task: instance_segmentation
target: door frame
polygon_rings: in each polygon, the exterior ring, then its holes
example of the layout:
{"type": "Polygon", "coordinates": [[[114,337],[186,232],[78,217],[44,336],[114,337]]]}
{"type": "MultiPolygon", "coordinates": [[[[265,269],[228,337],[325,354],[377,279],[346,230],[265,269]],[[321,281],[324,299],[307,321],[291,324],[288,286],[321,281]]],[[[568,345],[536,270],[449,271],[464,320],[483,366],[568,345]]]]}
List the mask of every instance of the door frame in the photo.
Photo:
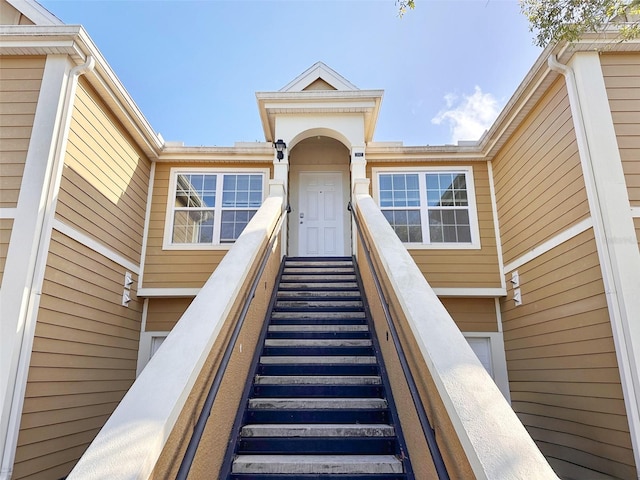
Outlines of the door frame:
{"type": "Polygon", "coordinates": [[[289,200],[292,210],[289,216],[289,222],[287,250],[289,256],[298,256],[300,253],[299,230],[300,197],[301,181],[301,175],[308,173],[333,173],[340,174],[341,178],[341,197],[340,201],[342,205],[338,208],[345,208],[342,215],[343,235],[343,256],[350,256],[352,253],[352,230],[350,218],[347,214],[347,205],[350,200],[350,171],[348,165],[340,165],[331,164],[327,165],[303,165],[291,168],[289,175],[290,179],[289,186],[289,200]]]}

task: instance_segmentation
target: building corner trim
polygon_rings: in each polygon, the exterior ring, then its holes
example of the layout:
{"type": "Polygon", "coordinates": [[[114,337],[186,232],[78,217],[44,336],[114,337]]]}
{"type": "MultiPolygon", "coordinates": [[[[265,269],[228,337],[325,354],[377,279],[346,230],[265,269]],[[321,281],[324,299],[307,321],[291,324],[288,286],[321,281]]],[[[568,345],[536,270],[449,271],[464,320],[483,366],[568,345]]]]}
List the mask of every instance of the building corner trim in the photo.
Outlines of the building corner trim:
{"type": "Polygon", "coordinates": [[[568,93],[589,205],[592,217],[594,233],[600,263],[620,374],[631,439],[636,466],[640,465],[640,327],[636,321],[640,316],[640,283],[637,278],[640,267],[640,257],[617,140],[598,52],[579,52],[574,55],[567,65],[560,64],[552,54],[548,59],[549,68],[564,75],[568,93]]]}

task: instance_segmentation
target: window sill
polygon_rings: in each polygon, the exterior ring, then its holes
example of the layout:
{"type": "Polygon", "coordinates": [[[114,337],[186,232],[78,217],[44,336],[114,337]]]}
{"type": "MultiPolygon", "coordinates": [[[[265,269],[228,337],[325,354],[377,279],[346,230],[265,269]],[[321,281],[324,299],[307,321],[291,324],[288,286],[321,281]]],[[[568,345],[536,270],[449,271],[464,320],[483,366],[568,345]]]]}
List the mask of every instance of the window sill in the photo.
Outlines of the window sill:
{"type": "Polygon", "coordinates": [[[479,250],[482,248],[480,243],[434,243],[430,244],[420,243],[403,243],[403,244],[407,250],[479,250]]]}
{"type": "Polygon", "coordinates": [[[163,245],[162,250],[173,251],[207,251],[222,250],[226,251],[230,249],[235,243],[230,243],[228,244],[169,244],[163,245]]]}

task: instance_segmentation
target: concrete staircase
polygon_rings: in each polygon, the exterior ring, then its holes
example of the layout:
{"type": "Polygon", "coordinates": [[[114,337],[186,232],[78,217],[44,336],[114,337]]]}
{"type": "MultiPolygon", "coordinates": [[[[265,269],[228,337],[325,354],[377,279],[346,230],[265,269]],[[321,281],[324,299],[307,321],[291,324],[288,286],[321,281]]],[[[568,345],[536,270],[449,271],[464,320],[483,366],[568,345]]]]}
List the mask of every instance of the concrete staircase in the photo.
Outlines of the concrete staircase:
{"type": "Polygon", "coordinates": [[[236,422],[236,436],[232,439],[234,456],[227,460],[222,473],[232,480],[249,479],[255,480],[340,478],[344,480],[367,479],[389,480],[413,478],[384,372],[377,354],[352,260],[340,257],[315,259],[287,258],[270,315],[268,328],[250,387],[246,391],[246,408],[236,422]]]}

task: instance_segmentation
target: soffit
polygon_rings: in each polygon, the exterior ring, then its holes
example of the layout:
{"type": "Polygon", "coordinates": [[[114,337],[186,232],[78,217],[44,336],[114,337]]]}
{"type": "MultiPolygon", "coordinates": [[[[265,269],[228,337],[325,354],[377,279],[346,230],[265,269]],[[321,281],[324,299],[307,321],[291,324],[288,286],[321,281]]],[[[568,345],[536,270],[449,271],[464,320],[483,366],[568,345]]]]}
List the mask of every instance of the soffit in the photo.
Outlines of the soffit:
{"type": "Polygon", "coordinates": [[[352,90],[348,91],[328,90],[307,90],[291,92],[257,92],[256,96],[260,115],[266,140],[270,142],[274,141],[276,117],[287,115],[316,115],[339,114],[358,114],[363,116],[365,136],[365,142],[372,141],[383,95],[383,90],[352,90]]]}

